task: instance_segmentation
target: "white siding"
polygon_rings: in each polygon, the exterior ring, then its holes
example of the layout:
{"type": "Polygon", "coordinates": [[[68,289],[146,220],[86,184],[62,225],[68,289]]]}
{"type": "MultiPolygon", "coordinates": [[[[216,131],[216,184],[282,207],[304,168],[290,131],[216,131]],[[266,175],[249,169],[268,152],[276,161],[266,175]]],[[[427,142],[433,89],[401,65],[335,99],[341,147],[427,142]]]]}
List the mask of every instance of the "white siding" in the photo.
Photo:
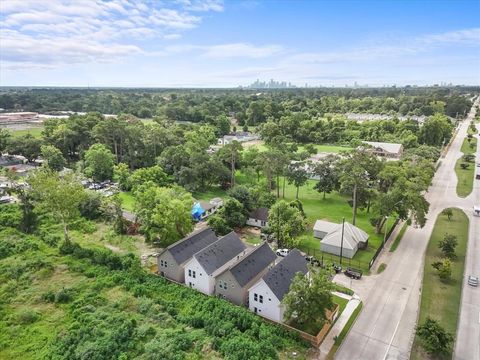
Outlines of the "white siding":
{"type": "Polygon", "coordinates": [[[264,228],[262,227],[268,226],[268,222],[263,222],[263,224],[262,225],[262,221],[257,219],[252,218],[248,218],[248,221],[247,219],[246,224],[250,226],[259,227],[264,228]]]}
{"type": "MultiPolygon", "coordinates": [[[[340,254],[340,246],[337,246],[328,244],[320,243],[320,250],[327,253],[333,254],[339,256],[340,254]]],[[[348,249],[344,247],[342,251],[342,256],[348,258],[353,258],[357,250],[357,249],[351,250],[353,249],[348,249]]]]}
{"type": "Polygon", "coordinates": [[[212,295],[214,291],[214,279],[208,275],[195,258],[192,258],[185,266],[185,285],[193,288],[203,293],[208,295],[212,295]]]}
{"type": "Polygon", "coordinates": [[[271,320],[279,322],[283,322],[283,317],[284,307],[278,299],[273,293],[263,279],[262,279],[254,285],[249,289],[249,307],[250,311],[255,312],[255,308],[257,308],[257,314],[261,316],[265,317],[271,320]],[[261,295],[263,298],[263,303],[259,301],[261,295]],[[257,296],[255,301],[255,293],[257,296]]]}

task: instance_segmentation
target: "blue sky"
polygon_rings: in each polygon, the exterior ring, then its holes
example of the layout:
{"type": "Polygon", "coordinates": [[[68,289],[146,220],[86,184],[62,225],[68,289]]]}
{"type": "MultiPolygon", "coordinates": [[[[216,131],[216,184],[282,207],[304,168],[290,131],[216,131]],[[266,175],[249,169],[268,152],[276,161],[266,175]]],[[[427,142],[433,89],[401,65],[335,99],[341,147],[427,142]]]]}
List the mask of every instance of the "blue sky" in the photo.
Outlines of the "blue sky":
{"type": "Polygon", "coordinates": [[[306,83],[312,86],[342,86],[356,82],[361,85],[454,83],[480,85],[480,1],[291,1],[151,0],[79,0],[75,1],[57,0],[1,0],[0,5],[0,85],[52,86],[207,87],[229,87],[248,84],[257,79],[286,81],[301,86],[306,83]]]}

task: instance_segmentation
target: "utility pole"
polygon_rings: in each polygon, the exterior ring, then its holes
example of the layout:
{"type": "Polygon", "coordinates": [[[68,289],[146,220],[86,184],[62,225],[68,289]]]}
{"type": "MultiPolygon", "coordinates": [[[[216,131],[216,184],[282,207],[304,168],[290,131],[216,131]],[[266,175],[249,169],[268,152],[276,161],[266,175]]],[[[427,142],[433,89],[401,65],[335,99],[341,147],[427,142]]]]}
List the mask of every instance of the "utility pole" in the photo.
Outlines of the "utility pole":
{"type": "Polygon", "coordinates": [[[385,224],[384,237],[383,244],[382,248],[383,247],[385,246],[387,233],[388,228],[387,224],[388,226],[388,221],[389,217],[387,216],[385,216],[385,224]]]}
{"type": "Polygon", "coordinates": [[[352,224],[355,225],[356,221],[356,216],[357,198],[357,185],[355,182],[353,190],[353,219],[352,224]]]}
{"type": "Polygon", "coordinates": [[[340,266],[342,263],[343,247],[344,234],[344,230],[345,218],[343,218],[342,223],[341,241],[340,258],[340,266]]]}

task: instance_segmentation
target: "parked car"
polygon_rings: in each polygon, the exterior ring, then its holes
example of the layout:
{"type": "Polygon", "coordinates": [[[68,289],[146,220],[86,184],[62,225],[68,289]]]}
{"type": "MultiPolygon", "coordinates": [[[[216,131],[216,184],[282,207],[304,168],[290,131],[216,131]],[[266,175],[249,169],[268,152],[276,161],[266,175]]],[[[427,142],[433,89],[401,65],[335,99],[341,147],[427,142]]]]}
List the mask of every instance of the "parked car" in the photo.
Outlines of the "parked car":
{"type": "Polygon", "coordinates": [[[477,180],[480,180],[480,174],[477,174],[476,177],[477,180]]]}
{"type": "Polygon", "coordinates": [[[468,283],[470,286],[477,287],[479,283],[479,281],[478,277],[471,275],[469,275],[468,279],[468,283]]]}
{"type": "Polygon", "coordinates": [[[312,256],[305,256],[306,261],[312,265],[315,266],[322,266],[321,261],[320,261],[314,257],[312,256]]]}
{"type": "Polygon", "coordinates": [[[354,268],[348,267],[345,271],[345,275],[351,278],[356,279],[360,279],[362,276],[362,271],[354,268]]]}
{"type": "Polygon", "coordinates": [[[279,256],[283,257],[287,256],[290,251],[289,249],[279,249],[276,251],[276,255],[279,256]]]}

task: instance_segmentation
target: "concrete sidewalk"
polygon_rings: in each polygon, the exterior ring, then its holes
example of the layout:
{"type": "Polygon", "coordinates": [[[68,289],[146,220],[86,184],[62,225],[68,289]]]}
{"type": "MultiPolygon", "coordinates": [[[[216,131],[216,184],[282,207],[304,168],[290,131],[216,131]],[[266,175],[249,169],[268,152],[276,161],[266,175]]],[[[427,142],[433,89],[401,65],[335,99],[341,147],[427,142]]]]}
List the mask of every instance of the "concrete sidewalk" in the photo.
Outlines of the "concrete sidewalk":
{"type": "Polygon", "coordinates": [[[354,294],[353,296],[346,295],[338,292],[332,293],[335,295],[349,300],[344,310],[341,314],[337,319],[335,323],[321,344],[319,348],[319,355],[318,359],[325,359],[328,354],[332,348],[335,342],[335,338],[339,335],[345,326],[355,310],[359,305],[361,301],[359,297],[354,294]]]}

